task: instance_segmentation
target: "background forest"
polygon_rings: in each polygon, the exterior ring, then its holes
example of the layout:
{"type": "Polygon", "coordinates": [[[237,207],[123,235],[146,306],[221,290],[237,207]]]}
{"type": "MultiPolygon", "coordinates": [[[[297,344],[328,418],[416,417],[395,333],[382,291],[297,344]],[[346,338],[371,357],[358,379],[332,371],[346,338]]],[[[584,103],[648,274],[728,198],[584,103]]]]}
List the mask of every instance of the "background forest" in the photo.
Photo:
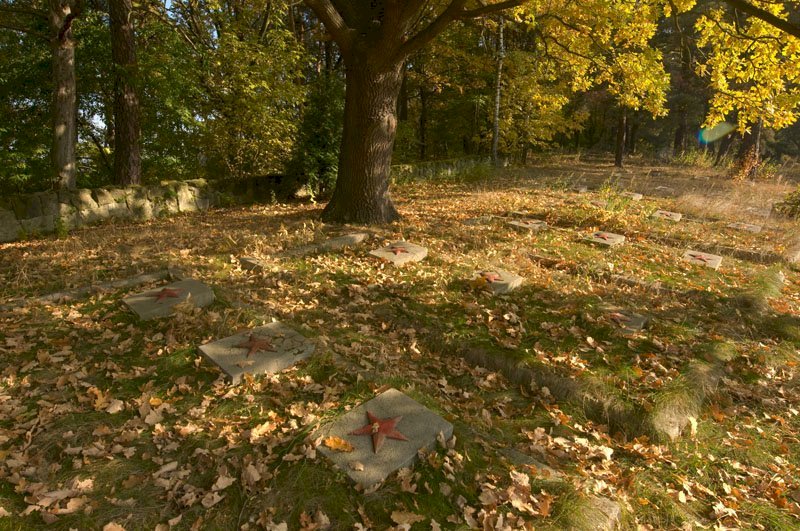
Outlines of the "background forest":
{"type": "MultiPolygon", "coordinates": [[[[0,194],[31,192],[62,186],[81,187],[201,177],[235,179],[277,174],[290,176],[323,196],[336,180],[345,90],[343,61],[335,44],[306,4],[281,0],[189,0],[128,2],[116,0],[0,0],[0,194]],[[74,131],[62,130],[61,141],[74,144],[75,166],[69,179],[53,160],[59,149],[58,119],[70,124],[70,90],[74,90],[74,131]],[[63,68],[74,64],[73,75],[63,68]]],[[[721,2],[710,2],[636,6],[629,2],[554,3],[451,23],[439,37],[407,60],[397,109],[398,127],[393,163],[404,163],[464,157],[490,157],[523,161],[544,150],[616,151],[618,166],[627,154],[642,154],[689,163],[726,164],[732,160],[732,174],[752,177],[761,159],[780,163],[800,155],[800,128],[795,121],[800,99],[800,52],[798,40],[721,2]]],[[[763,3],[763,8],[797,23],[800,16],[791,3],[763,3]]]]}

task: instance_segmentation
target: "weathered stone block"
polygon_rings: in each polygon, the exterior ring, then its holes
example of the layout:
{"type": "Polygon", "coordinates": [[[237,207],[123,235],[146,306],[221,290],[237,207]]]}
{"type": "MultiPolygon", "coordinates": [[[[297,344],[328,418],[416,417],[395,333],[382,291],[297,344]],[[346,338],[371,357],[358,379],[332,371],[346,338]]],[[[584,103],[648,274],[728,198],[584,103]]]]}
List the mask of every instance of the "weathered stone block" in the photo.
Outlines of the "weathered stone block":
{"type": "Polygon", "coordinates": [[[329,459],[355,482],[366,487],[370,487],[385,480],[390,474],[401,468],[412,465],[418,459],[418,452],[423,449],[429,450],[435,447],[438,436],[441,432],[445,439],[452,437],[453,425],[406,395],[395,389],[390,389],[353,409],[332,423],[319,429],[316,435],[323,438],[334,437],[344,439],[352,445],[353,452],[344,452],[336,451],[322,444],[318,447],[318,451],[329,459]],[[368,435],[355,435],[350,433],[364,427],[368,422],[368,412],[380,419],[401,417],[395,428],[408,440],[399,440],[387,438],[377,453],[374,448],[372,437],[368,435]]]}
{"type": "Polygon", "coordinates": [[[381,258],[397,266],[405,264],[409,262],[415,262],[420,261],[427,256],[427,248],[403,241],[398,241],[386,247],[370,251],[371,255],[381,258]]]}
{"type": "Polygon", "coordinates": [[[598,244],[611,247],[623,244],[625,241],[625,236],[618,234],[602,231],[598,231],[589,236],[589,241],[598,244]]]}
{"type": "Polygon", "coordinates": [[[343,249],[347,247],[353,247],[365,241],[370,235],[366,233],[352,233],[341,236],[332,238],[323,242],[318,246],[321,251],[334,251],[343,249]]]}
{"type": "Polygon", "coordinates": [[[716,270],[720,267],[722,260],[721,256],[705,253],[699,251],[687,250],[683,255],[682,259],[693,264],[705,266],[716,270]]]}
{"type": "Polygon", "coordinates": [[[258,327],[200,346],[199,351],[222,370],[233,384],[239,383],[244,374],[272,374],[283,370],[311,356],[316,348],[313,343],[285,324],[276,322],[258,327]]]}
{"type": "Polygon", "coordinates": [[[660,219],[665,219],[670,221],[679,222],[682,218],[682,214],[680,213],[663,210],[656,210],[652,216],[652,217],[660,219]]]}
{"type": "Polygon", "coordinates": [[[113,196],[109,191],[105,189],[100,188],[93,190],[92,194],[98,206],[102,206],[114,204],[115,200],[113,196]]]}
{"type": "Polygon", "coordinates": [[[73,205],[78,211],[91,210],[98,207],[97,201],[93,198],[91,190],[85,189],[80,189],[71,194],[71,201],[73,205]]]}
{"type": "Polygon", "coordinates": [[[17,240],[23,231],[22,227],[18,221],[13,211],[5,208],[0,208],[0,242],[8,242],[17,240]]]}
{"type": "Polygon", "coordinates": [[[489,290],[496,295],[504,294],[514,290],[521,285],[523,281],[523,277],[507,271],[498,269],[490,270],[477,272],[473,278],[472,282],[481,287],[489,290]]]}
{"type": "Polygon", "coordinates": [[[199,281],[191,279],[187,279],[156,289],[147,291],[124,298],[123,303],[129,307],[141,320],[148,320],[171,315],[175,306],[187,300],[196,307],[204,307],[211,304],[216,298],[212,289],[199,281]]]}

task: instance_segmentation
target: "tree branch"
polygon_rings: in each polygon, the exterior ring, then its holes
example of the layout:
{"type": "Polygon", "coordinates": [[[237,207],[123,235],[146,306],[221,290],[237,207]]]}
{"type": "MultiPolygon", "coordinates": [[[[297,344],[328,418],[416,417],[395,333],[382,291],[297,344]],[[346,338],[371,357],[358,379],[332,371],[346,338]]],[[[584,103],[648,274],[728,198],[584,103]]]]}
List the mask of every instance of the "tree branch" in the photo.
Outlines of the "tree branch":
{"type": "Polygon", "coordinates": [[[466,3],[466,0],[453,0],[443,12],[427,26],[400,46],[397,51],[394,59],[398,60],[402,60],[423,47],[441,33],[449,23],[458,18],[460,14],[464,12],[463,7],[466,3]]]}
{"type": "Polygon", "coordinates": [[[769,12],[751,4],[744,0],[722,0],[727,4],[742,12],[757,18],[778,29],[782,30],[788,34],[800,39],[800,26],[793,24],[787,20],[782,19],[775,15],[769,12]]]}
{"type": "Polygon", "coordinates": [[[529,0],[508,0],[495,4],[490,4],[482,5],[481,7],[469,10],[465,10],[457,17],[461,19],[480,17],[498,12],[507,9],[521,5],[527,2],[529,0]]]}
{"type": "Polygon", "coordinates": [[[342,53],[347,54],[353,46],[353,30],[348,27],[342,16],[336,9],[330,0],[305,0],[305,3],[313,10],[315,14],[323,23],[339,46],[342,53]]]}

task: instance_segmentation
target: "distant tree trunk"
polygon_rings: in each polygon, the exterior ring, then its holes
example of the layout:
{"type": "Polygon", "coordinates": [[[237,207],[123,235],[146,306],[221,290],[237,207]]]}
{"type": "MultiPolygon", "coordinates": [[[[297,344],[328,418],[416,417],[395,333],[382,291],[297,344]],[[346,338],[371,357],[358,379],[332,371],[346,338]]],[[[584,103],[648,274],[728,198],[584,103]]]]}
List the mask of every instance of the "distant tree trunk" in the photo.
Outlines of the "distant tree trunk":
{"type": "Polygon", "coordinates": [[[733,134],[728,134],[720,140],[714,164],[714,166],[719,166],[723,160],[728,154],[735,138],[733,134]]]}
{"type": "Polygon", "coordinates": [[[679,122],[675,132],[673,144],[673,155],[677,157],[683,154],[686,149],[686,135],[688,127],[685,108],[678,109],[679,115],[679,122]]]}
{"type": "Polygon", "coordinates": [[[420,85],[419,89],[420,105],[419,128],[419,156],[420,160],[425,160],[427,155],[427,126],[428,116],[427,93],[424,87],[420,85]]]}
{"type": "Polygon", "coordinates": [[[51,149],[51,159],[54,182],[54,186],[59,189],[74,189],[76,185],[77,103],[76,94],[75,55],[75,43],[73,39],[72,23],[79,13],[76,3],[71,0],[49,0],[49,14],[50,28],[53,36],[51,41],[52,53],[52,66],[54,87],[52,115],[53,119],[53,139],[51,149]]]}
{"type": "Polygon", "coordinates": [[[390,222],[400,217],[388,195],[391,158],[397,126],[397,101],[402,81],[403,62],[388,65],[376,71],[368,59],[368,53],[356,53],[345,61],[346,69],[346,91],[343,135],[339,161],[339,174],[333,196],[323,212],[323,220],[360,223],[390,222]]]}
{"type": "Polygon", "coordinates": [[[623,167],[625,148],[626,133],[627,113],[624,108],[620,108],[617,127],[616,136],[615,162],[615,166],[621,168],[623,167]]]}
{"type": "Polygon", "coordinates": [[[639,120],[638,113],[634,113],[634,115],[629,122],[629,124],[626,141],[626,148],[628,154],[636,154],[636,147],[637,135],[639,127],[639,120]]]}
{"type": "Polygon", "coordinates": [[[505,53],[504,34],[504,17],[499,18],[496,64],[496,77],[495,96],[493,120],[492,151],[492,161],[494,165],[498,165],[499,161],[498,154],[500,131],[500,118],[502,87],[502,72],[505,53]]]}
{"type": "Polygon", "coordinates": [[[737,162],[736,177],[744,179],[752,179],[756,177],[760,163],[760,144],[762,125],[762,121],[760,120],[752,127],[750,132],[746,132],[743,136],[741,145],[737,155],[737,162]]]}
{"type": "Polygon", "coordinates": [[[115,71],[114,123],[115,135],[114,164],[115,181],[120,185],[140,184],[141,180],[141,158],[139,142],[140,132],[140,115],[139,100],[136,92],[137,66],[134,31],[131,18],[132,12],[132,0],[109,0],[109,8],[111,32],[112,55],[115,71]]]}

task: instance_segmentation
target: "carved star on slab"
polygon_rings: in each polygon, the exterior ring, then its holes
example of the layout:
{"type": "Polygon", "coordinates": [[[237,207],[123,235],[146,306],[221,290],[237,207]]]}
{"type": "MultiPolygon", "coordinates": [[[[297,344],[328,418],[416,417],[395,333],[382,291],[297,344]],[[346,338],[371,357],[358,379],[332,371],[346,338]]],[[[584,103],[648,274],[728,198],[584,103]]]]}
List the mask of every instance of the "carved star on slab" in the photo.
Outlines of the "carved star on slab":
{"type": "Polygon", "coordinates": [[[248,338],[249,339],[234,346],[237,348],[245,348],[249,350],[245,356],[249,358],[252,354],[262,351],[275,351],[271,342],[268,338],[257,336],[251,333],[248,338]]]}
{"type": "Polygon", "coordinates": [[[501,281],[502,279],[500,275],[494,272],[481,272],[480,274],[483,279],[489,284],[493,283],[497,281],[501,281]]]}
{"type": "Polygon", "coordinates": [[[349,435],[371,435],[373,444],[373,452],[377,453],[382,446],[386,438],[406,441],[409,439],[395,428],[403,416],[381,419],[368,410],[367,415],[369,423],[361,428],[349,432],[349,435]]]}
{"type": "Polygon", "coordinates": [[[174,289],[164,287],[160,291],[149,294],[148,296],[156,299],[155,302],[159,303],[168,298],[176,298],[180,296],[181,289],[174,289]]]}
{"type": "Polygon", "coordinates": [[[389,248],[389,252],[393,252],[396,256],[402,253],[408,253],[407,249],[405,247],[399,246],[392,246],[389,248]]]}
{"type": "Polygon", "coordinates": [[[610,239],[608,234],[603,232],[598,232],[594,234],[594,237],[607,241],[610,239]]]}
{"type": "Polygon", "coordinates": [[[700,261],[704,263],[708,263],[710,259],[708,256],[702,254],[694,253],[689,255],[696,260],[700,261]]]}

